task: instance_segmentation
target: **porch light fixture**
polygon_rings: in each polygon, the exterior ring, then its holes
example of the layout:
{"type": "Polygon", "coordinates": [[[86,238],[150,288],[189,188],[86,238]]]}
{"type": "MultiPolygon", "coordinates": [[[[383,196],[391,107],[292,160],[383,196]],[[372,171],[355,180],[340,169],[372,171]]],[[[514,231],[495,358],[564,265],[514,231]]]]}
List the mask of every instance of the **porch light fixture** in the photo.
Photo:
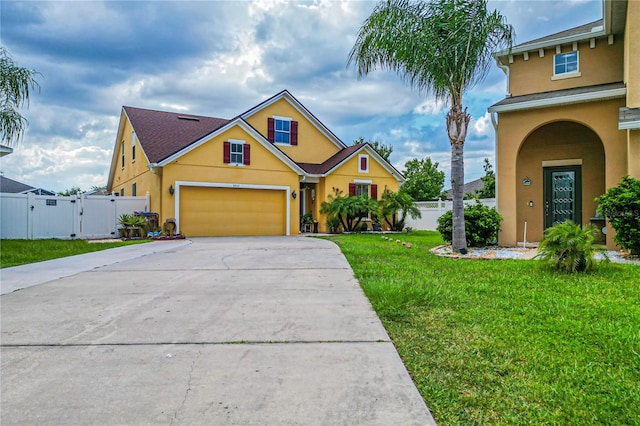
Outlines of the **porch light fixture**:
{"type": "Polygon", "coordinates": [[[174,195],[175,190],[174,189],[172,185],[170,185],[169,190],[170,195],[174,195]]]}
{"type": "Polygon", "coordinates": [[[296,199],[297,195],[295,190],[293,190],[291,195],[293,199],[296,199]]]}

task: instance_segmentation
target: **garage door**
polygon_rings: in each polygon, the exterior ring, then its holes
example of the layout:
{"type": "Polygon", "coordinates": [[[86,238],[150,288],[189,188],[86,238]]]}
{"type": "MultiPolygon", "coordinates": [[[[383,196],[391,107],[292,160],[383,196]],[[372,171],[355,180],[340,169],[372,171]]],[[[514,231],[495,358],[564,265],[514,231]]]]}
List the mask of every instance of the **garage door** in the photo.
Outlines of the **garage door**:
{"type": "Polygon", "coordinates": [[[180,190],[180,232],[187,236],[239,236],[262,235],[286,235],[286,192],[282,190],[182,186],[180,190]]]}

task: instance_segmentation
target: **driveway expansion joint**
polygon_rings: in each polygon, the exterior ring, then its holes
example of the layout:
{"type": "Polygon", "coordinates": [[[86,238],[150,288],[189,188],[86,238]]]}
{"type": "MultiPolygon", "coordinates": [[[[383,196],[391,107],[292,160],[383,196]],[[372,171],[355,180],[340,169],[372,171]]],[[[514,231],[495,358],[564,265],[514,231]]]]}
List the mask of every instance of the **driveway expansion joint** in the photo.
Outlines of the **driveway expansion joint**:
{"type": "Polygon", "coordinates": [[[267,345],[290,344],[350,344],[373,343],[392,343],[391,340],[380,339],[376,340],[254,340],[223,341],[193,342],[141,342],[119,343],[71,343],[57,344],[53,343],[25,344],[0,344],[0,348],[8,349],[15,348],[64,348],[68,347],[72,348],[77,347],[107,347],[120,346],[125,347],[132,346],[168,346],[172,345],[197,346],[247,345],[267,345]]]}

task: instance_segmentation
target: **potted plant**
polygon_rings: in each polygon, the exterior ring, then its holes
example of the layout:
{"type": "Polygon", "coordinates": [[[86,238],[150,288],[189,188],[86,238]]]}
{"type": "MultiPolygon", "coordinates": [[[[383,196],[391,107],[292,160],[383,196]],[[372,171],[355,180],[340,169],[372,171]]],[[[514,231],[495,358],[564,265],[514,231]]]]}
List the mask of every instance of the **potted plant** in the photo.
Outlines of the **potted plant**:
{"type": "Polygon", "coordinates": [[[118,224],[121,226],[118,229],[119,237],[122,238],[127,238],[129,235],[129,229],[131,225],[131,217],[133,216],[126,214],[121,214],[118,220],[118,224]]]}
{"type": "Polygon", "coordinates": [[[147,223],[146,220],[143,216],[135,216],[131,216],[130,226],[131,224],[130,233],[130,238],[137,238],[142,237],[144,234],[145,236],[144,229],[147,223]]]}

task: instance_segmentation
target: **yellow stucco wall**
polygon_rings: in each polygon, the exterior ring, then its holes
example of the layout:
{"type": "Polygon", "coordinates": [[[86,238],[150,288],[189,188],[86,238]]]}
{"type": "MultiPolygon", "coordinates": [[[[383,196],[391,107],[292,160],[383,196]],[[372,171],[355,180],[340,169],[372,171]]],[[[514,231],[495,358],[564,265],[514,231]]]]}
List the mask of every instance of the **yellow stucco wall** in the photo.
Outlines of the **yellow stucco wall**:
{"type": "MultiPolygon", "coordinates": [[[[333,187],[342,191],[344,196],[349,194],[349,183],[354,183],[357,181],[370,181],[370,184],[376,184],[378,189],[378,200],[386,187],[394,192],[398,192],[398,181],[381,165],[369,154],[369,173],[363,173],[359,172],[359,155],[355,155],[354,157],[347,161],[324,179],[325,193],[321,201],[325,200],[328,195],[333,194],[333,187]]],[[[326,230],[326,215],[320,215],[320,228],[324,233],[326,230]]],[[[367,153],[361,152],[363,154],[368,155],[367,153]]]]}
{"type": "Polygon", "coordinates": [[[245,120],[267,138],[268,132],[268,118],[274,116],[289,117],[298,122],[298,145],[292,146],[278,144],[278,147],[288,156],[297,162],[315,163],[317,164],[321,163],[339,151],[339,148],[330,141],[314,126],[308,121],[288,102],[284,99],[280,99],[268,107],[251,116],[245,120]]]}
{"type": "MultiPolygon", "coordinates": [[[[249,134],[239,127],[234,127],[210,140],[171,163],[163,167],[161,191],[167,194],[162,200],[162,221],[176,216],[175,207],[175,198],[168,195],[169,185],[176,186],[176,181],[210,182],[284,186],[290,187],[291,191],[299,189],[299,176],[258,142],[251,138],[249,134]],[[242,166],[225,164],[223,160],[223,142],[229,139],[243,140],[251,145],[251,165],[242,166]]],[[[292,201],[290,215],[291,219],[291,233],[296,234],[299,229],[299,204],[292,201]]],[[[199,207],[182,204],[182,208],[190,209],[199,207]]],[[[250,204],[254,202],[249,196],[245,201],[250,204]]],[[[228,212],[231,216],[234,212],[228,212]]]]}
{"type": "Polygon", "coordinates": [[[640,108],[640,1],[634,0],[627,1],[627,13],[625,30],[626,34],[624,48],[625,52],[624,77],[627,88],[627,107],[632,108],[640,108]]]}
{"type": "MultiPolygon", "coordinates": [[[[542,59],[537,52],[529,52],[528,60],[524,60],[524,54],[513,55],[513,64],[508,64],[507,56],[502,58],[502,62],[510,67],[509,87],[510,93],[514,96],[560,90],[571,88],[623,81],[623,58],[625,42],[621,36],[615,36],[613,45],[609,45],[606,39],[596,39],[596,47],[591,49],[588,41],[578,43],[580,77],[552,80],[554,71],[553,62],[556,48],[547,48],[542,59]]],[[[561,47],[561,53],[567,53],[572,51],[572,45],[561,47]]]]}
{"type": "MultiPolygon", "coordinates": [[[[534,131],[547,124],[560,121],[569,121],[577,123],[593,131],[602,142],[605,158],[604,183],[605,189],[617,185],[623,175],[627,173],[627,141],[626,132],[617,129],[618,109],[624,105],[624,99],[616,99],[607,101],[586,103],[565,106],[504,113],[499,114],[497,139],[498,149],[497,174],[499,180],[498,189],[498,209],[504,218],[498,242],[503,245],[512,246],[523,239],[522,231],[524,216],[532,217],[538,214],[538,218],[528,223],[528,241],[535,241],[530,236],[542,236],[542,207],[543,187],[534,185],[542,176],[542,160],[582,159],[589,164],[595,164],[596,160],[592,153],[587,153],[574,147],[581,146],[583,133],[570,132],[562,135],[565,147],[553,147],[554,141],[549,134],[540,148],[541,152],[532,158],[534,150],[523,150],[520,162],[520,170],[523,162],[532,161],[526,172],[529,176],[522,175],[518,167],[518,158],[522,145],[534,131]],[[526,177],[532,178],[532,187],[523,189],[522,180],[526,177]],[[534,200],[534,207],[530,212],[528,206],[519,205],[534,200]]],[[[593,194],[588,193],[583,198],[583,218],[592,216],[593,204],[585,205],[585,199],[593,194]]],[[[592,171],[583,166],[582,176],[588,178],[583,183],[583,190],[588,182],[592,171]]],[[[612,236],[614,231],[608,226],[608,245],[613,248],[612,236]]]]}
{"type": "Polygon", "coordinates": [[[132,196],[132,185],[136,184],[136,196],[145,196],[147,192],[150,194],[150,210],[155,212],[159,211],[161,204],[159,189],[161,182],[161,177],[157,174],[151,173],[148,167],[148,161],[143,151],[139,142],[136,137],[136,157],[133,161],[132,146],[132,128],[130,122],[125,118],[120,141],[116,145],[116,150],[114,175],[110,190],[119,194],[124,188],[124,196],[132,196]],[[124,168],[122,165],[122,151],[124,147],[124,168]]]}

